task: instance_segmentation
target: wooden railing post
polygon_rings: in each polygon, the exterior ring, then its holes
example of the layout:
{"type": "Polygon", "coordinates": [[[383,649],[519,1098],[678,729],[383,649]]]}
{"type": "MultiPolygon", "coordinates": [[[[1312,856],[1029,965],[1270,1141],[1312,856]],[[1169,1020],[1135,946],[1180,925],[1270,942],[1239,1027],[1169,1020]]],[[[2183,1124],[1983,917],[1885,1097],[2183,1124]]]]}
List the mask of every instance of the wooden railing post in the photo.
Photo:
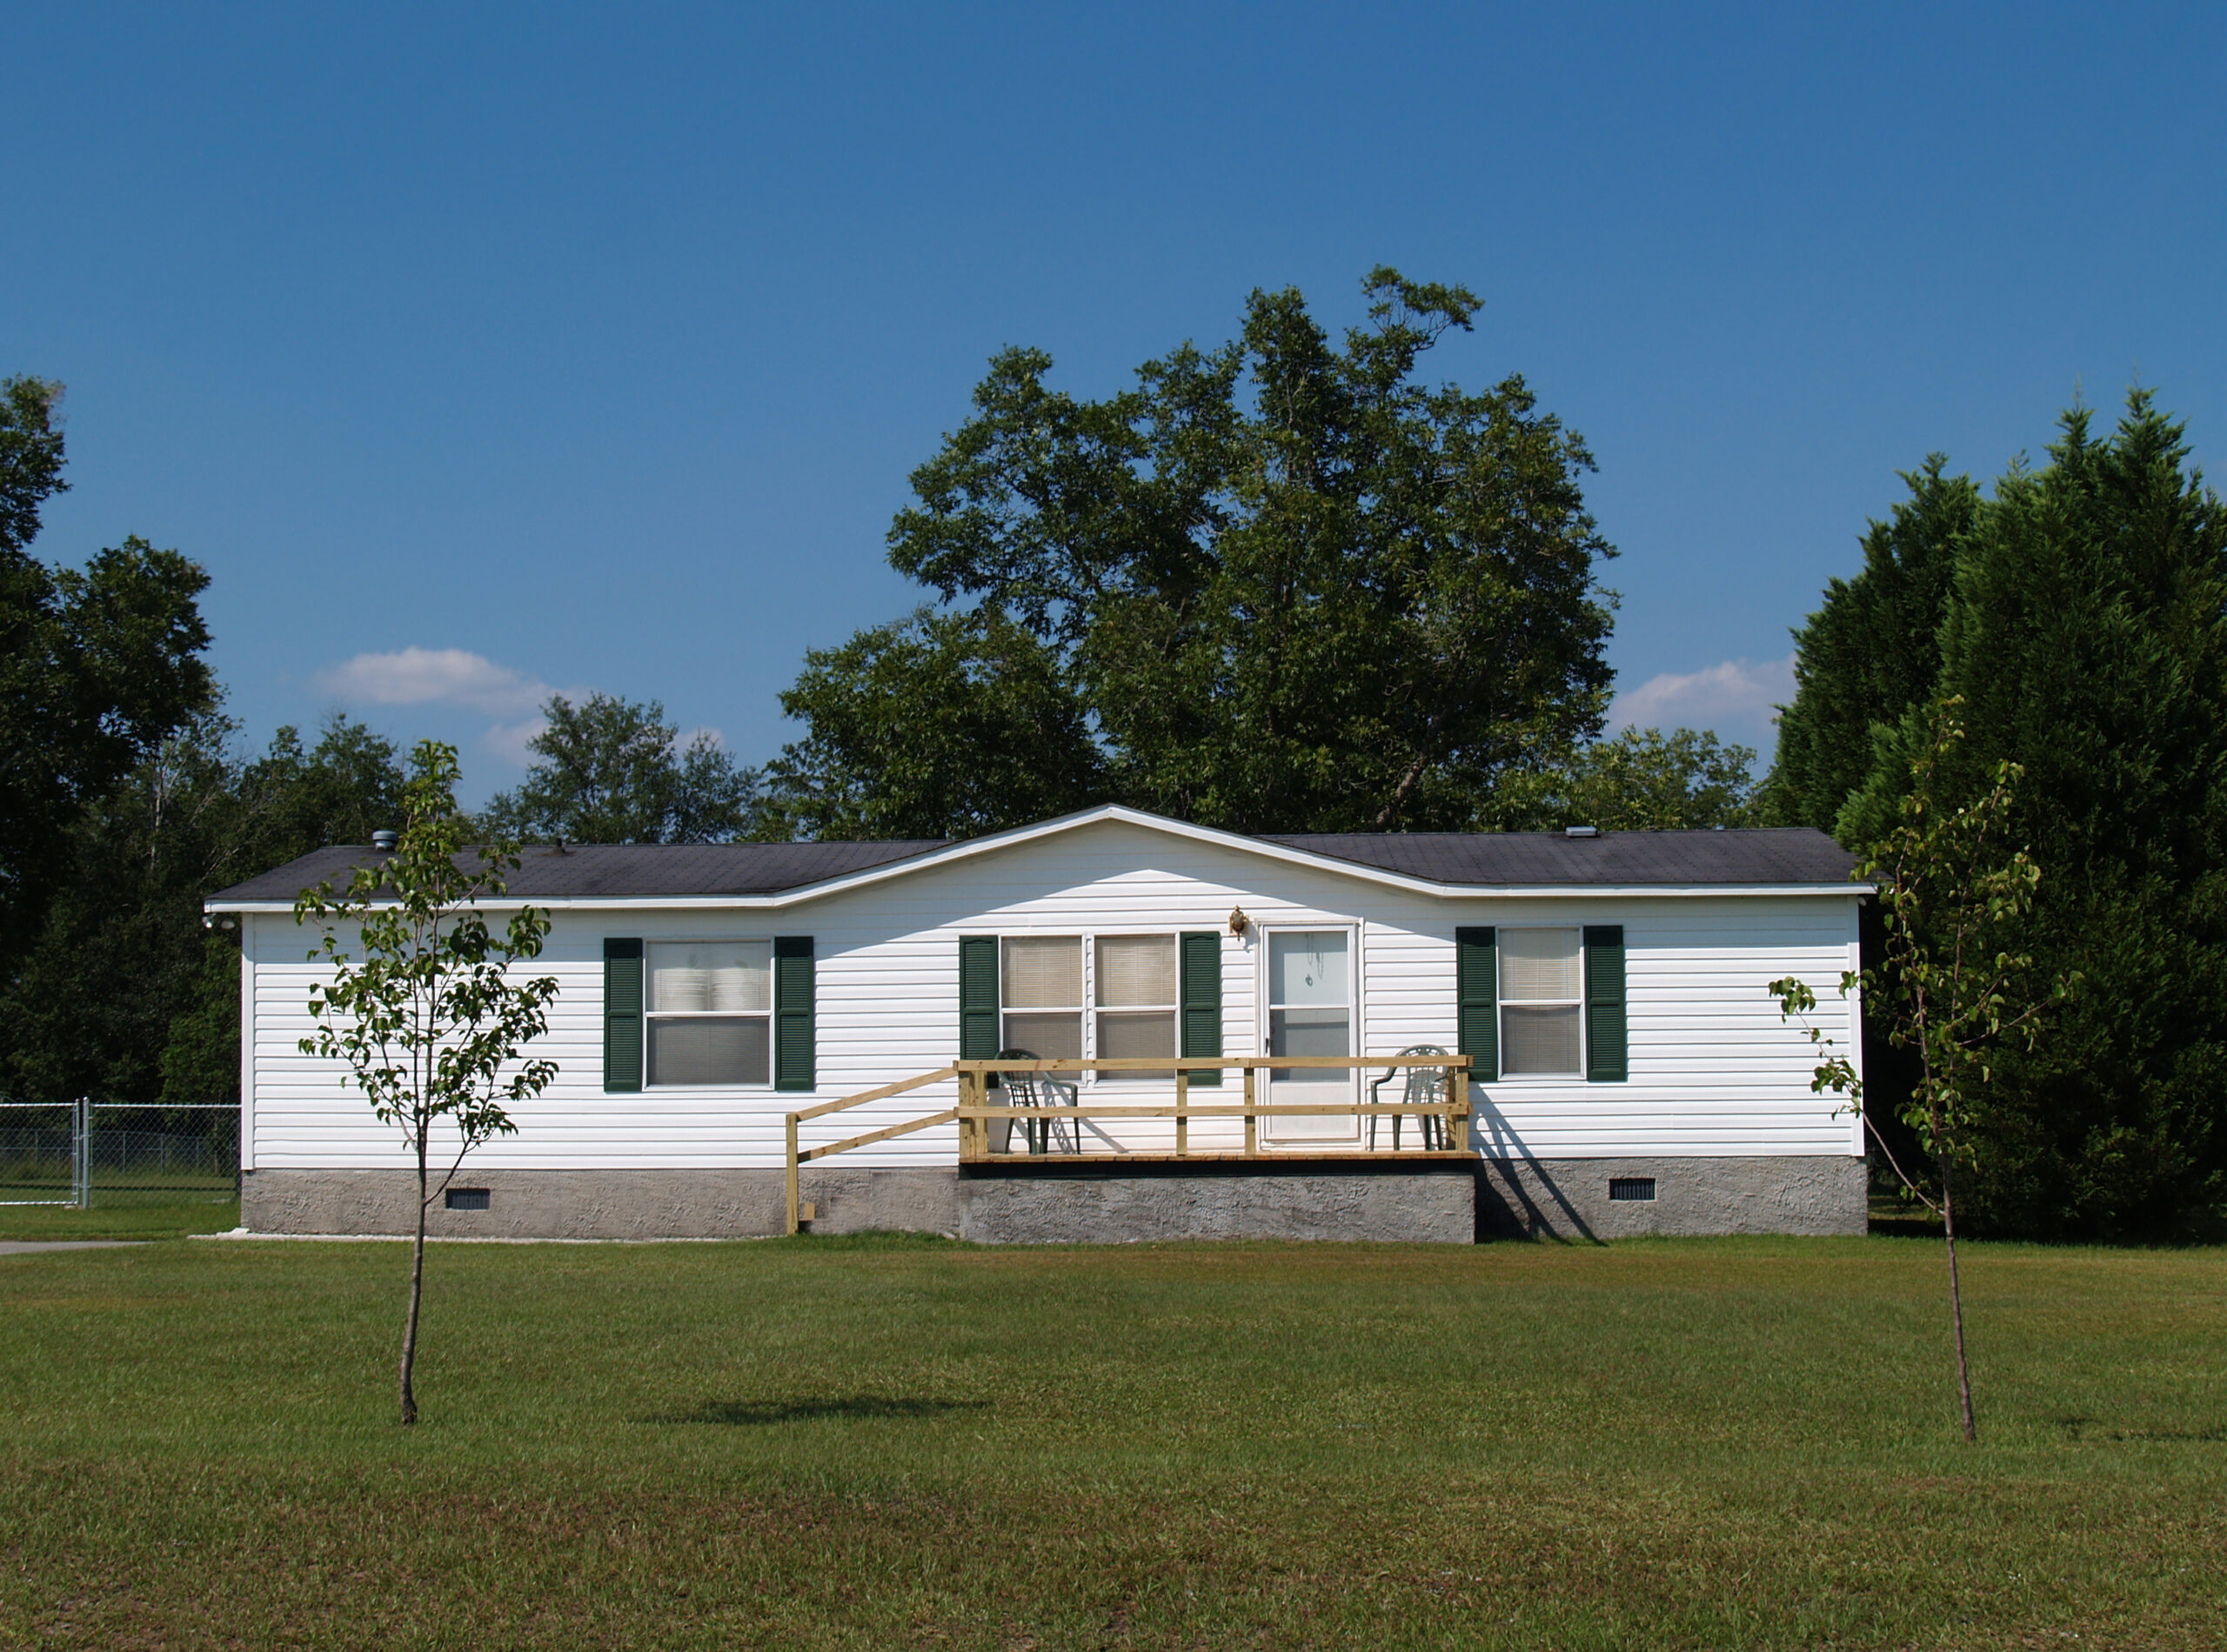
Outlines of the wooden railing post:
{"type": "Polygon", "coordinates": [[[1468,1149],[1470,1109],[1469,1105],[1469,1071],[1466,1065],[1455,1069],[1449,1091],[1456,1107],[1450,1134],[1451,1144],[1455,1151],[1466,1153],[1468,1149]]]}
{"type": "Polygon", "coordinates": [[[1257,1138],[1257,1120],[1254,1111],[1256,1098],[1256,1069],[1247,1064],[1243,1070],[1244,1143],[1243,1153],[1247,1159],[1258,1156],[1257,1138]]]}
{"type": "Polygon", "coordinates": [[[793,1113],[786,1116],[786,1232],[792,1236],[799,1231],[799,1120],[793,1113]]]}
{"type": "Polygon", "coordinates": [[[1179,1158],[1187,1157],[1188,1149],[1187,1117],[1189,1078],[1187,1070],[1178,1068],[1175,1076],[1175,1105],[1177,1109],[1175,1125],[1175,1151],[1179,1158]]]}

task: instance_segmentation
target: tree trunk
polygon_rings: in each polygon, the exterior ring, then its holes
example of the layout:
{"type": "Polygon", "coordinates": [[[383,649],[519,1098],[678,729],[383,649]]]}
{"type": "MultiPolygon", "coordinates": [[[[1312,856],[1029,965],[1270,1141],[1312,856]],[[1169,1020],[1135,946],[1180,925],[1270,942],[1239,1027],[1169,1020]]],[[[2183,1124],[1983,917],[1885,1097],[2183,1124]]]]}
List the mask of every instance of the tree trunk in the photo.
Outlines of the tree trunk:
{"type": "Polygon", "coordinates": [[[1968,1442],[1976,1441],[1976,1436],[1963,1316],[1954,1227],[1952,1173],[1949,1157],[1942,1156],[1942,1205],[1951,1294],[1952,1317],[1961,1403],[1963,1432],[1968,1442]]]}
{"type": "Polygon", "coordinates": [[[418,1227],[410,1249],[410,1317],[403,1324],[403,1428],[417,1421],[417,1395],[410,1388],[410,1373],[417,1364],[417,1306],[425,1292],[425,1131],[418,1128],[418,1227]]]}

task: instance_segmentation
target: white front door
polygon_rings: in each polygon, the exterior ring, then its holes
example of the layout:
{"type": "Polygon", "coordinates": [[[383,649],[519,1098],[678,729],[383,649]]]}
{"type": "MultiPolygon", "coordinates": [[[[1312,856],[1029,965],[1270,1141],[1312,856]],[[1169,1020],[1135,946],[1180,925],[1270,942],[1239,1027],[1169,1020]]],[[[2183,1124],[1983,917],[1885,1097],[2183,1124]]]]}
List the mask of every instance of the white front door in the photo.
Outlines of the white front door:
{"type": "MultiPolygon", "coordinates": [[[[1353,1053],[1355,1004],[1353,935],[1348,929],[1267,929],[1262,954],[1267,977],[1261,1000],[1264,1008],[1263,1053],[1269,1056],[1341,1056],[1353,1053]]],[[[1360,1120],[1355,1114],[1267,1115],[1262,1121],[1264,1140],[1279,1147],[1360,1147],[1360,1120]]],[[[1356,1074],[1350,1069],[1268,1069],[1267,1101],[1315,1105],[1349,1101],[1355,1095],[1356,1074]]]]}

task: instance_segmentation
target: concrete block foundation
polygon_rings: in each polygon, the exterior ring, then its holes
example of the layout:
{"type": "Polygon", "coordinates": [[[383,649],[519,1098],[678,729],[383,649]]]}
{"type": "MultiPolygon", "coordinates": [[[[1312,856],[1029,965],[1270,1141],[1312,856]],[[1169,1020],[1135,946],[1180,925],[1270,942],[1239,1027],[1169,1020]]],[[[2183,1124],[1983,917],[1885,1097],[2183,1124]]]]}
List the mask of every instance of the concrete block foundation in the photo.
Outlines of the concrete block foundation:
{"type": "MultiPolygon", "coordinates": [[[[1855,1156],[1381,1163],[1314,1161],[1303,1166],[1033,1164],[1014,1167],[880,1169],[813,1166],[801,1172],[802,1198],[818,1209],[813,1232],[926,1231],[989,1243],[1113,1243],[1181,1239],[1287,1239],[1458,1243],[1501,1235],[1607,1240],[1649,1234],[1863,1234],[1866,1226],[1866,1167],[1855,1156]]],[[[784,1231],[783,1174],[779,1170],[474,1170],[468,1165],[452,1186],[485,1193],[485,1208],[432,1208],[427,1230],[448,1237],[593,1239],[749,1238],[784,1231]]],[[[263,1169],[243,1176],[242,1223],[251,1231],[275,1234],[408,1234],[413,1222],[414,1178],[402,1172],[263,1169]]]]}
{"type": "Polygon", "coordinates": [[[1690,1236],[1756,1234],[1860,1236],[1868,1229],[1868,1181],[1865,1160],[1851,1156],[1808,1156],[1480,1160],[1476,1187],[1479,1235],[1605,1241],[1648,1235],[1690,1236]]]}

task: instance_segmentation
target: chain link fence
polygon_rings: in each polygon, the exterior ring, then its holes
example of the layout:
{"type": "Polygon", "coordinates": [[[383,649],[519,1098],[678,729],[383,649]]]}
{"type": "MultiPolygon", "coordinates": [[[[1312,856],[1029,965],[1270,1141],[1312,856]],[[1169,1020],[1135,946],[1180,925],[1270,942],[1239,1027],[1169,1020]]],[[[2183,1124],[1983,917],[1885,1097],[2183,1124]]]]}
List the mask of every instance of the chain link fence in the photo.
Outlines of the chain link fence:
{"type": "Polygon", "coordinates": [[[61,1104],[0,1101],[0,1205],[108,1206],[231,1201],[239,1194],[239,1108],[233,1102],[153,1107],[81,1100],[61,1104]]]}

